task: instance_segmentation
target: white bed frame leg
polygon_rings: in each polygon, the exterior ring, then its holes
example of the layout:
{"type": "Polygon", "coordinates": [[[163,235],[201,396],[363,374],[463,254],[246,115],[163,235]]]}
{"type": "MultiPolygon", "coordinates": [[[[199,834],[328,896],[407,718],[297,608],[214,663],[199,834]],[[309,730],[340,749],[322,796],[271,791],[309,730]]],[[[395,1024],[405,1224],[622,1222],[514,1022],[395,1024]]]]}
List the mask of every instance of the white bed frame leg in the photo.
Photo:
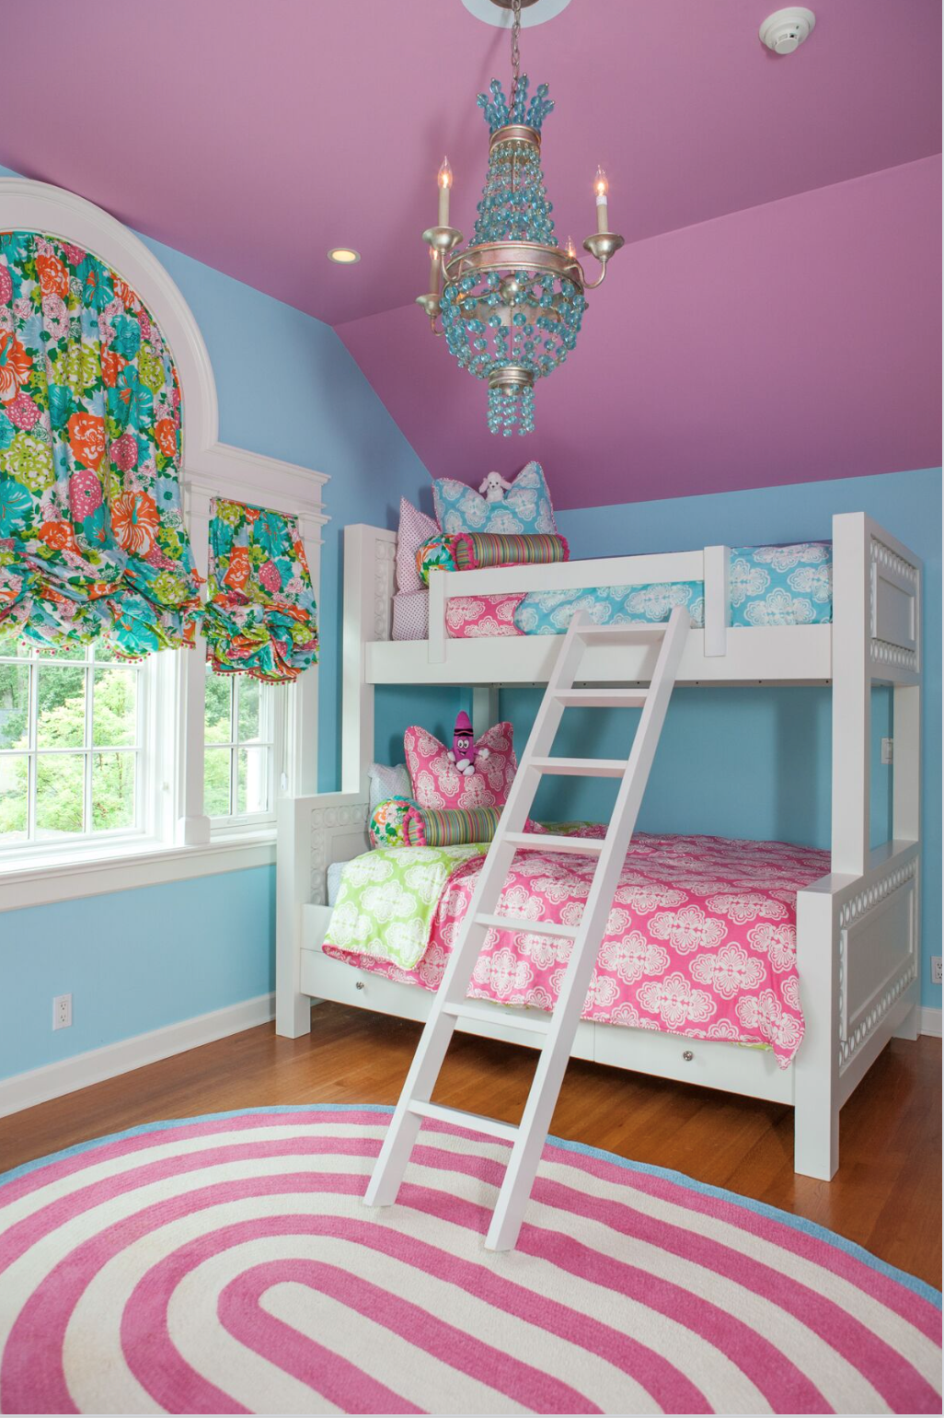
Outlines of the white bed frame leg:
{"type": "Polygon", "coordinates": [[[919,1036],[920,1007],[915,1004],[902,1021],[893,1031],[893,1037],[915,1042],[919,1036]]]}
{"type": "Polygon", "coordinates": [[[305,861],[305,848],[308,842],[307,832],[300,831],[300,813],[311,810],[298,806],[311,800],[283,799],[277,805],[277,842],[276,1007],[276,1033],[284,1037],[296,1038],[311,1031],[311,999],[298,990],[299,954],[298,946],[299,912],[297,884],[308,880],[311,872],[310,863],[305,861]]]}
{"type": "Polygon", "coordinates": [[[792,1064],[794,1072],[795,1172],[828,1182],[839,1166],[839,1054],[838,1050],[839,962],[833,939],[833,903],[830,887],[833,878],[827,877],[798,893],[797,910],[798,971],[806,1033],[792,1064]]]}

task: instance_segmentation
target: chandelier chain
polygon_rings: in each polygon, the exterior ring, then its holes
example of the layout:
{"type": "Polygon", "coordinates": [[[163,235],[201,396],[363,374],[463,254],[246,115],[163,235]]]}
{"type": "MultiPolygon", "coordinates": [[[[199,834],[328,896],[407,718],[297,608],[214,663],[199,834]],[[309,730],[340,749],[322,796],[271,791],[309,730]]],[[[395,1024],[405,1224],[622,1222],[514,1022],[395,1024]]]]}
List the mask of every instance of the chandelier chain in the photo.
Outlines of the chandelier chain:
{"type": "Polygon", "coordinates": [[[511,96],[511,106],[513,110],[516,99],[520,76],[520,59],[519,40],[521,25],[521,0],[513,0],[513,19],[511,35],[511,54],[513,74],[513,80],[511,96]]]}

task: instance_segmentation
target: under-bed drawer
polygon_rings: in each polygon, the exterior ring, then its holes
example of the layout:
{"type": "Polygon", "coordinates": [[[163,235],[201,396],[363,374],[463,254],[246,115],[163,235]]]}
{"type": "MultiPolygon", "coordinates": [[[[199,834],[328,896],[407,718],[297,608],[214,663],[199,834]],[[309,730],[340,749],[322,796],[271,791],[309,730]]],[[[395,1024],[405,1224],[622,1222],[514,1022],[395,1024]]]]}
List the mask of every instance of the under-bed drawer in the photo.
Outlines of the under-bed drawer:
{"type": "Polygon", "coordinates": [[[615,1067],[792,1105],[794,1100],[793,1068],[779,1069],[773,1050],[749,1047],[726,1041],[690,1039],[679,1035],[609,1024],[595,1025],[595,1061],[615,1067]]]}

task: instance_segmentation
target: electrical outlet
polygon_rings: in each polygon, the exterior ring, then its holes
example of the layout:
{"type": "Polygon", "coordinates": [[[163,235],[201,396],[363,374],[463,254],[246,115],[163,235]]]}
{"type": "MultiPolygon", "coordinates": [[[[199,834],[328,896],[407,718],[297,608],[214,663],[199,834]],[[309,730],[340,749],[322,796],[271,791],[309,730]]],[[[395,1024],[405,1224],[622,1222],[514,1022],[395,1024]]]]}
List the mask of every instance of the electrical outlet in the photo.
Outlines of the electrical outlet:
{"type": "Polygon", "coordinates": [[[881,763],[884,765],[893,765],[893,738],[884,736],[881,740],[881,763]]]}
{"type": "Polygon", "coordinates": [[[72,1023],[72,994],[65,994],[53,998],[53,1030],[71,1027],[72,1023]]]}
{"type": "Polygon", "coordinates": [[[941,984],[944,980],[942,980],[942,957],[938,956],[931,959],[931,970],[932,982],[936,984],[941,984]]]}

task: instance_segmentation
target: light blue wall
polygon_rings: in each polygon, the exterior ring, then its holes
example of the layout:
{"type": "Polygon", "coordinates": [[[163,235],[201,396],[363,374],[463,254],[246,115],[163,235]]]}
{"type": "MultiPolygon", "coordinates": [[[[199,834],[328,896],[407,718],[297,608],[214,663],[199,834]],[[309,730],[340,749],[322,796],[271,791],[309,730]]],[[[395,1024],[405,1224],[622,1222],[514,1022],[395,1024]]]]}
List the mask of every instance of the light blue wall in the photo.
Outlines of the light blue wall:
{"type": "MultiPolygon", "coordinates": [[[[941,954],[941,470],[928,470],[560,512],[557,519],[575,558],[679,550],[713,544],[751,545],[830,537],[832,514],[865,510],[924,559],[924,762],[922,927],[923,931],[922,1002],[940,1008],[942,990],[930,981],[930,956],[941,954]]],[[[674,697],[639,822],[649,830],[701,832],[829,846],[831,734],[829,690],[811,688],[751,689],[681,689],[674,697]]],[[[583,717],[566,718],[557,753],[614,756],[627,748],[631,716],[607,722],[607,711],[590,711],[583,717]]],[[[890,836],[890,770],[879,763],[880,737],[891,733],[890,693],[874,692],[872,844],[890,836]]],[[[614,790],[610,785],[579,784],[570,799],[544,799],[543,815],[599,817],[614,790]]],[[[503,691],[502,712],[514,722],[517,741],[523,744],[538,703],[538,691],[503,691]]]]}
{"type": "Polygon", "coordinates": [[[104,895],[0,915],[0,1079],[181,1020],[260,996],[274,988],[275,870],[270,866],[104,895]],[[73,1027],[55,1033],[51,1029],[53,996],[73,994],[73,1027]]]}
{"type": "MultiPolygon", "coordinates": [[[[260,994],[271,987],[274,938],[271,871],[259,870],[0,915],[0,1078],[260,994]],[[54,1034],[50,1028],[52,996],[68,992],[74,993],[74,1027],[54,1034]]],[[[324,508],[333,520],[325,528],[321,578],[320,779],[323,788],[338,787],[341,587],[340,540],[346,522],[391,522],[401,493],[428,479],[418,459],[334,331],[326,325],[156,241],[143,237],[187,299],[207,344],[216,379],[220,410],[220,436],[225,442],[328,473],[324,508]]],[[[312,250],[311,279],[317,281],[325,258],[312,250]]],[[[17,175],[0,166],[0,177],[17,175]]]]}

